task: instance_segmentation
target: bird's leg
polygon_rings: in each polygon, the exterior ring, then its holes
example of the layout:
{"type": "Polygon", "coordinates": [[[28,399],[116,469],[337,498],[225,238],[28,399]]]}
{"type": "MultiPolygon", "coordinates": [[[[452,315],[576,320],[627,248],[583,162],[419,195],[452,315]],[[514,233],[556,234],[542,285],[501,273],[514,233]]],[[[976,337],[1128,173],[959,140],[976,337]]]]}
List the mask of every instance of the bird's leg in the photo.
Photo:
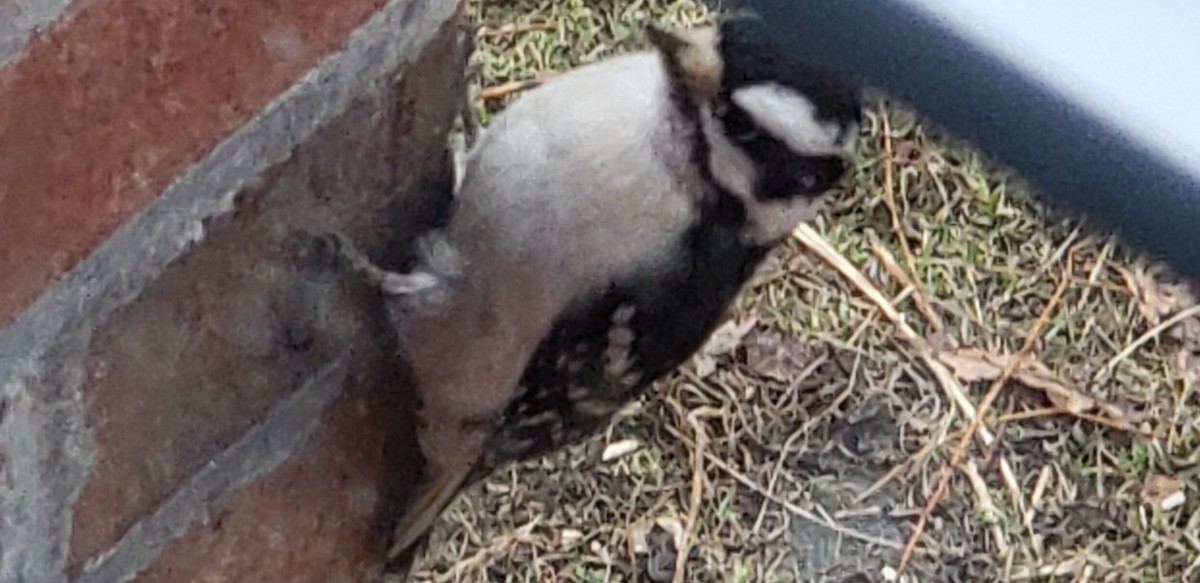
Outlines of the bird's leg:
{"type": "Polygon", "coordinates": [[[480,123],[473,106],[473,81],[477,79],[482,68],[479,62],[474,59],[475,45],[475,30],[473,25],[468,19],[460,23],[458,33],[467,57],[464,70],[464,82],[462,90],[458,97],[457,111],[447,137],[447,145],[454,169],[454,189],[456,193],[462,180],[467,154],[473,148],[480,130],[480,123]]]}
{"type": "Polygon", "coordinates": [[[463,41],[468,56],[465,74],[467,82],[461,95],[460,108],[459,112],[465,148],[464,153],[473,147],[480,130],[480,125],[478,117],[472,104],[473,96],[471,91],[472,81],[480,78],[482,64],[477,60],[473,58],[475,51],[475,29],[473,24],[465,19],[459,33],[463,35],[463,41]]]}
{"type": "MultiPolygon", "coordinates": [[[[477,112],[472,104],[473,100],[472,94],[469,87],[462,96],[461,109],[460,114],[464,138],[465,150],[468,151],[474,146],[481,131],[481,124],[477,112]]],[[[470,78],[476,76],[481,69],[480,65],[476,63],[472,63],[468,68],[468,74],[470,78]]]]}
{"type": "Polygon", "coordinates": [[[437,278],[431,274],[420,272],[402,274],[385,270],[379,267],[374,263],[346,237],[339,233],[330,231],[322,237],[327,245],[331,247],[339,261],[355,273],[364,277],[369,284],[381,290],[386,294],[395,296],[409,294],[435,286],[438,282],[437,278]]]}
{"type": "MultiPolygon", "coordinates": [[[[461,183],[465,170],[467,156],[475,144],[481,131],[479,118],[472,104],[473,98],[469,81],[460,96],[458,112],[448,137],[449,147],[455,172],[454,187],[455,192],[461,183]]],[[[476,62],[468,66],[467,71],[468,80],[475,77],[480,67],[476,62]]]]}

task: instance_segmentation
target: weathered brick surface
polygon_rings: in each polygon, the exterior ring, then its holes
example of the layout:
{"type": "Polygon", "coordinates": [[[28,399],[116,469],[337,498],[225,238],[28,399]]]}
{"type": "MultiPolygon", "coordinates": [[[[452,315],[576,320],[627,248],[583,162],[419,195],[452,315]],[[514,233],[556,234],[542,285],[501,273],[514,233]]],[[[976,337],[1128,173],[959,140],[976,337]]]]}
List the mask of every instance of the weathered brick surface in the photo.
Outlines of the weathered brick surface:
{"type": "Polygon", "coordinates": [[[396,421],[412,403],[389,397],[386,391],[377,390],[387,379],[363,379],[332,405],[303,452],[263,478],[221,501],[207,523],[194,525],[187,534],[171,544],[156,563],[136,579],[140,583],[173,583],[177,581],[243,581],[332,583],[362,581],[374,573],[387,519],[396,499],[391,489],[399,484],[397,471],[402,471],[411,452],[394,447],[404,442],[406,427],[396,421]]]}
{"type": "MultiPolygon", "coordinates": [[[[330,581],[361,581],[379,566],[388,528],[414,477],[410,392],[373,293],[337,269],[311,236],[334,228],[350,234],[375,256],[412,233],[422,196],[437,196],[446,177],[445,134],[462,88],[464,50],[456,28],[459,0],[394,0],[381,7],[359,0],[322,12],[306,0],[284,1],[209,13],[203,23],[227,27],[210,41],[163,38],[197,14],[183,6],[138,5],[139,27],[129,28],[125,11],[107,25],[141,40],[102,61],[132,63],[142,42],[187,46],[183,59],[196,58],[193,80],[159,72],[135,83],[155,131],[145,134],[141,115],[101,108],[115,138],[110,152],[96,141],[71,147],[84,160],[46,159],[55,168],[79,168],[56,179],[22,177],[0,150],[0,212],[18,231],[0,230],[0,348],[0,581],[330,581]],[[203,66],[223,50],[259,63],[236,73],[259,79],[214,79],[203,66]],[[199,122],[162,104],[168,95],[204,84],[199,122]],[[148,174],[126,162],[157,142],[161,147],[148,174]],[[240,44],[227,41],[251,22],[264,26],[240,44]],[[156,142],[174,119],[179,136],[156,142]],[[44,200],[27,200],[38,184],[47,188],[44,200]],[[62,215],[45,215],[54,199],[64,206],[62,215]]],[[[35,105],[25,93],[5,93],[24,80],[11,72],[33,61],[36,38],[0,72],[0,145],[28,124],[12,116],[35,105]]],[[[65,36],[93,10],[114,9],[125,0],[89,0],[58,33],[65,36]]],[[[51,125],[34,150],[69,143],[70,128],[51,125]]],[[[130,86],[109,86],[114,104],[130,86]]],[[[49,67],[45,76],[76,69],[49,67]]],[[[42,100],[40,107],[72,101],[42,100]]]]}
{"type": "Polygon", "coordinates": [[[0,182],[8,193],[0,199],[6,229],[0,230],[0,273],[5,273],[5,284],[0,290],[0,324],[27,305],[47,284],[78,261],[117,226],[155,197],[169,181],[248,119],[340,43],[378,7],[382,0],[277,0],[273,2],[245,2],[238,0],[94,0],[78,2],[67,10],[77,10],[68,26],[56,27],[29,42],[21,56],[0,73],[0,182]]]}

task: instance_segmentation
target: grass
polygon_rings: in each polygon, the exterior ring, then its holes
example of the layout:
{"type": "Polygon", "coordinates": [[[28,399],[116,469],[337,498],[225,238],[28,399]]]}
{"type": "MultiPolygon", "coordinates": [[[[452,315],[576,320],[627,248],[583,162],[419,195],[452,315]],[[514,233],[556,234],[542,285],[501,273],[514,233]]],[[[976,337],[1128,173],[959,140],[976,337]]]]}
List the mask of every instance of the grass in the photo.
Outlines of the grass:
{"type": "MultiPolygon", "coordinates": [[[[814,226],[815,231],[898,310],[920,339],[905,339],[863,290],[798,241],[776,252],[738,303],[736,323],[717,335],[728,345],[703,354],[624,411],[602,435],[551,457],[502,471],[458,501],[442,520],[431,547],[413,571],[418,581],[670,581],[681,542],[690,542],[684,581],[880,581],[894,568],[970,421],[953,400],[954,384],[977,406],[1000,372],[983,361],[1014,356],[1043,317],[1025,365],[1016,367],[981,423],[995,440],[970,448],[930,515],[903,576],[910,581],[1200,581],[1200,417],[1193,385],[1200,370],[1200,326],[1193,296],[1161,266],[1130,251],[1103,231],[1037,203],[1018,177],[927,125],[903,106],[879,97],[871,101],[855,183],[814,226]],[[1181,490],[1186,501],[1164,509],[1163,500],[1181,490]],[[921,340],[937,350],[922,357],[921,340]]],[[[472,5],[477,27],[477,88],[496,88],[640,47],[639,32],[646,22],[694,23],[706,15],[694,0],[596,1],[504,0],[472,5]]],[[[479,103],[483,120],[520,94],[516,93],[479,103]]]]}

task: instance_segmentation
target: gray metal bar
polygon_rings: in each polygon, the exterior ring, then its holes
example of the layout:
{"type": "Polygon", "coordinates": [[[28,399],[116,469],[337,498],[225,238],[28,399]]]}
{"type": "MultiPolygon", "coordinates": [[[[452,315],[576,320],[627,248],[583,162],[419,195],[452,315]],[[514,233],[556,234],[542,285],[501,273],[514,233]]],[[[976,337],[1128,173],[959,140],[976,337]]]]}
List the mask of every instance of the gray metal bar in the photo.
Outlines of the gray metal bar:
{"type": "Polygon", "coordinates": [[[1021,0],[743,0],[741,4],[766,18],[772,42],[818,66],[882,88],[919,109],[925,115],[1022,173],[1052,200],[1065,203],[1116,229],[1130,242],[1163,258],[1183,275],[1200,282],[1200,245],[1195,243],[1200,218],[1200,3],[1177,0],[1138,2],[1107,0],[1052,2],[1021,0]]]}

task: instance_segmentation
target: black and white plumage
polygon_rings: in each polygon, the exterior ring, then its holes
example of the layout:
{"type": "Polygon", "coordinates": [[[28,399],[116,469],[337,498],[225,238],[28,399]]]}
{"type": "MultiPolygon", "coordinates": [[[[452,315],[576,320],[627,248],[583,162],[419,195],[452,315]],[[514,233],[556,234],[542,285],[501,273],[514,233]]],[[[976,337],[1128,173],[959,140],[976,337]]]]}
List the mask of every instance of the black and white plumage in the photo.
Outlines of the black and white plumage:
{"type": "Polygon", "coordinates": [[[598,431],[622,405],[689,358],[704,342],[765,255],[798,224],[816,216],[824,195],[841,180],[858,133],[860,106],[857,96],[762,44],[752,19],[736,18],[712,28],[668,32],[654,27],[647,34],[656,49],[614,57],[566,73],[525,94],[495,119],[468,154],[448,222],[422,239],[421,263],[409,274],[384,273],[360,261],[387,293],[392,320],[422,400],[419,442],[427,461],[426,480],[396,532],[394,555],[423,539],[436,518],[461,489],[509,461],[541,455],[598,431]]]}

